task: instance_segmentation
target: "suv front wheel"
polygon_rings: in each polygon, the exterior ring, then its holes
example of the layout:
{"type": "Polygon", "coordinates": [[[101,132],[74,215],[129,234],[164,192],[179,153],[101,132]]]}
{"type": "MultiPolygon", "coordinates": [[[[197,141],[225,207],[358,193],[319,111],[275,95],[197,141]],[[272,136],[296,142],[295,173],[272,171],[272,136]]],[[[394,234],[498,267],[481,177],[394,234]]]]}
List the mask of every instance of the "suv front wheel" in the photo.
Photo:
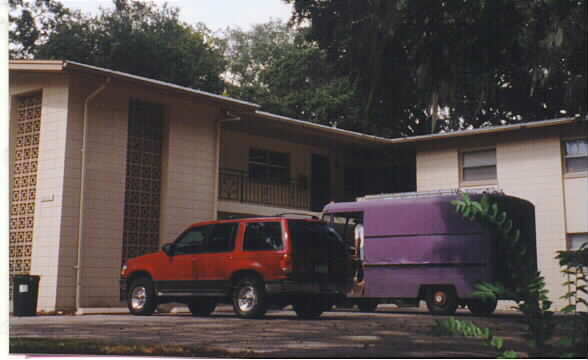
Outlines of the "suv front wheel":
{"type": "Polygon", "coordinates": [[[252,276],[248,276],[238,280],[233,292],[232,296],[234,311],[239,317],[248,318],[259,318],[263,316],[267,309],[267,301],[263,282],[258,278],[252,276]]]}
{"type": "Polygon", "coordinates": [[[132,282],[127,296],[128,308],[133,315],[151,315],[154,311],[157,305],[157,302],[152,282],[147,278],[143,277],[137,279],[132,282]]]}

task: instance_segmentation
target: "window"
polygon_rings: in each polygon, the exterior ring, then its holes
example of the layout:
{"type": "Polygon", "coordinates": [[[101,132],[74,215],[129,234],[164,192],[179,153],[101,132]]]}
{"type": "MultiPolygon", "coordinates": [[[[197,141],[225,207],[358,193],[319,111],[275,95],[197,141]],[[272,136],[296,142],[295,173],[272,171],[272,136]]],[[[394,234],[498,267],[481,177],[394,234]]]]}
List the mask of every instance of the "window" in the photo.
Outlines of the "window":
{"type": "Polygon", "coordinates": [[[188,230],[184,233],[176,240],[174,248],[174,253],[177,255],[199,253],[203,252],[205,248],[206,237],[210,227],[208,226],[204,226],[200,227],[194,228],[188,230]]]}
{"type": "Polygon", "coordinates": [[[361,232],[363,221],[363,212],[350,212],[348,213],[335,213],[323,215],[323,220],[335,229],[348,247],[353,250],[353,252],[359,255],[361,244],[361,240],[358,244],[356,235],[361,232]]]}
{"type": "Polygon", "coordinates": [[[568,173],[583,172],[588,171],[588,139],[577,139],[575,140],[565,141],[564,146],[565,172],[568,173]]]}
{"type": "Polygon", "coordinates": [[[481,150],[465,152],[462,153],[462,169],[461,180],[465,182],[483,182],[496,181],[497,176],[496,165],[496,149],[489,149],[487,150],[481,150]]]}
{"type": "Polygon", "coordinates": [[[567,239],[568,237],[568,250],[578,250],[584,243],[588,242],[588,233],[578,233],[576,234],[568,234],[567,239]]]}
{"type": "Polygon", "coordinates": [[[215,225],[210,234],[207,248],[207,252],[227,252],[233,250],[234,246],[234,241],[238,226],[238,223],[223,223],[215,225]]]}
{"type": "Polygon", "coordinates": [[[249,152],[249,177],[257,180],[270,181],[278,181],[283,183],[288,181],[290,172],[290,163],[289,154],[258,149],[251,148],[249,152]]]}
{"type": "Polygon", "coordinates": [[[279,222],[260,222],[256,223],[251,223],[247,224],[244,240],[244,250],[248,251],[269,250],[279,250],[283,248],[282,238],[281,223],[279,222]]]}

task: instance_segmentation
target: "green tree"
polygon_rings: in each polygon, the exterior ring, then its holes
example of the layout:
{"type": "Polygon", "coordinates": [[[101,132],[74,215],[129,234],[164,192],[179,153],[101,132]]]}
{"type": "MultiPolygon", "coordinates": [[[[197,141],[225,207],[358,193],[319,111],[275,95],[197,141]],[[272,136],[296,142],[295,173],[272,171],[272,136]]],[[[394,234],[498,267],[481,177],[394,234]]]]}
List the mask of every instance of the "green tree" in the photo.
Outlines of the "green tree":
{"type": "Polygon", "coordinates": [[[521,1],[453,0],[436,1],[378,0],[353,1],[317,0],[285,0],[294,5],[294,22],[311,22],[309,38],[327,51],[329,58],[357,82],[362,104],[362,120],[396,136],[473,126],[477,127],[508,122],[541,120],[564,115],[586,115],[586,0],[525,0],[521,1]]]}
{"type": "Polygon", "coordinates": [[[39,44],[47,40],[49,34],[53,32],[58,23],[69,21],[78,14],[64,7],[59,1],[51,0],[9,0],[10,11],[9,12],[9,37],[10,45],[9,52],[11,58],[19,59],[32,57],[34,51],[39,44]]]}
{"type": "Polygon", "coordinates": [[[229,28],[225,33],[225,55],[228,62],[227,81],[227,92],[231,96],[259,103],[264,110],[324,124],[352,127],[357,115],[358,106],[355,100],[355,88],[349,77],[336,71],[335,67],[327,60],[326,53],[313,43],[305,40],[306,28],[294,28],[278,21],[271,21],[264,24],[255,25],[250,31],[229,28]]]}
{"type": "MultiPolygon", "coordinates": [[[[205,27],[201,24],[196,27],[184,23],[179,20],[179,9],[165,5],[161,6],[152,3],[124,0],[115,0],[115,10],[101,9],[97,16],[87,16],[79,13],[69,17],[56,17],[45,39],[38,37],[32,46],[27,47],[28,53],[35,58],[44,59],[67,59],[170,82],[177,84],[214,92],[223,92],[224,85],[221,75],[225,68],[225,61],[218,45],[205,27]]],[[[58,1],[50,0],[53,4],[58,1]]]]}

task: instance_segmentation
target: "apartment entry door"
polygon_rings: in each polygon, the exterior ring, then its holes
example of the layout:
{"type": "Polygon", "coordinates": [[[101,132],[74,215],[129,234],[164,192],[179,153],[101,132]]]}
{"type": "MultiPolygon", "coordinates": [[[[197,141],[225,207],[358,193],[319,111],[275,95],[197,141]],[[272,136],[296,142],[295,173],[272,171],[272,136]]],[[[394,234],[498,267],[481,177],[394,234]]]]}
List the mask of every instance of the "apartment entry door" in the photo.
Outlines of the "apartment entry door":
{"type": "Polygon", "coordinates": [[[324,205],[328,203],[331,199],[330,163],[328,157],[316,154],[312,154],[311,167],[311,210],[319,212],[323,209],[324,205]]]}

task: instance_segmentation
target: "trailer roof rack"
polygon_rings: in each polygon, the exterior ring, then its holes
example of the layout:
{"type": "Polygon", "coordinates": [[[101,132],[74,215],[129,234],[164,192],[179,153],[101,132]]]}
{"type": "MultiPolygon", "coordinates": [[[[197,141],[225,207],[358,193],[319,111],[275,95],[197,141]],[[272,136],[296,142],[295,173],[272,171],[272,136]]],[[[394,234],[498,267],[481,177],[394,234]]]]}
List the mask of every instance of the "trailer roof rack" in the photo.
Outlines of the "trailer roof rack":
{"type": "Polygon", "coordinates": [[[473,188],[471,189],[446,189],[429,191],[417,192],[396,193],[390,194],[380,194],[368,195],[361,197],[356,198],[357,201],[363,201],[385,199],[403,199],[424,198],[429,197],[442,196],[457,195],[465,193],[470,194],[503,194],[503,191],[497,188],[473,188]]]}

